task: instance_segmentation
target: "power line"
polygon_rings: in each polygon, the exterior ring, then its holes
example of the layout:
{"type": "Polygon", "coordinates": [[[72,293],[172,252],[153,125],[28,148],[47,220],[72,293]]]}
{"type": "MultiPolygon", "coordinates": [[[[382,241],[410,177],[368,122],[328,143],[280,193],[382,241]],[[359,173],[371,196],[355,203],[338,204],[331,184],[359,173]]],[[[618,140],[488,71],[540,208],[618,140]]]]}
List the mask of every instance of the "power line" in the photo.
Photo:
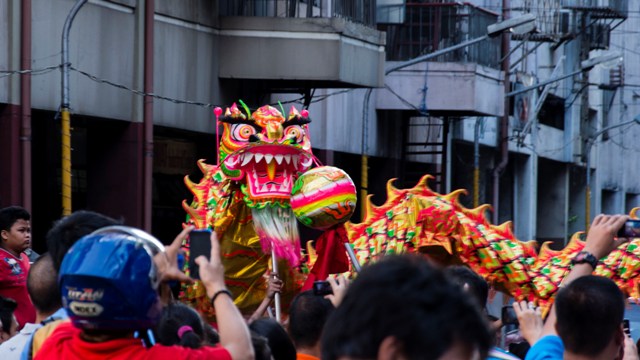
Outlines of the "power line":
{"type": "Polygon", "coordinates": [[[39,75],[47,73],[52,71],[61,67],[61,65],[54,65],[43,68],[37,69],[15,70],[0,70],[0,78],[9,77],[7,76],[15,75],[28,74],[39,75]]]}

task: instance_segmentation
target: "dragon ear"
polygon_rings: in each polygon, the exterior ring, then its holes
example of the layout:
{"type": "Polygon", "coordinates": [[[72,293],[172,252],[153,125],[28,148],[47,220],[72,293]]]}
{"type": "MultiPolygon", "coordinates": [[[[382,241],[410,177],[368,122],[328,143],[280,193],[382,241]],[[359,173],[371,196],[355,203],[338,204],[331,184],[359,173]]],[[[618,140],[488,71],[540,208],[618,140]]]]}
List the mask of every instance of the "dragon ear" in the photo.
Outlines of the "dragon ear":
{"type": "MultiPolygon", "coordinates": [[[[289,113],[288,120],[292,120],[292,119],[300,117],[300,114],[297,109],[293,106],[292,105],[289,113]]],[[[283,112],[284,114],[284,111],[283,112]]]]}

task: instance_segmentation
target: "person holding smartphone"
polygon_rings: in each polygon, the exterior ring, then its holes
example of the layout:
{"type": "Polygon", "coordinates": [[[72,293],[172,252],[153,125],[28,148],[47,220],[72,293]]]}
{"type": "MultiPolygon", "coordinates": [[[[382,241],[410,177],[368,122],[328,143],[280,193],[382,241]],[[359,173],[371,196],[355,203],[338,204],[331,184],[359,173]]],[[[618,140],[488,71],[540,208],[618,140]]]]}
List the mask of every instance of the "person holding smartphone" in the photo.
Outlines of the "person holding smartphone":
{"type": "Polygon", "coordinates": [[[206,346],[196,349],[173,346],[154,345],[151,339],[145,339],[146,330],[152,328],[158,321],[162,304],[158,290],[162,283],[169,281],[194,281],[178,269],[177,259],[181,244],[194,227],[186,227],[169,246],[165,247],[155,238],[138,229],[119,226],[114,226],[100,229],[76,242],[64,258],[60,270],[59,284],[65,308],[72,322],[59,325],[42,346],[34,359],[67,359],[76,360],[92,358],[128,359],[253,359],[254,353],[248,328],[224,284],[224,271],[220,256],[220,246],[215,233],[210,236],[211,246],[210,257],[200,256],[196,260],[200,270],[200,279],[216,311],[220,338],[220,347],[206,346]]]}

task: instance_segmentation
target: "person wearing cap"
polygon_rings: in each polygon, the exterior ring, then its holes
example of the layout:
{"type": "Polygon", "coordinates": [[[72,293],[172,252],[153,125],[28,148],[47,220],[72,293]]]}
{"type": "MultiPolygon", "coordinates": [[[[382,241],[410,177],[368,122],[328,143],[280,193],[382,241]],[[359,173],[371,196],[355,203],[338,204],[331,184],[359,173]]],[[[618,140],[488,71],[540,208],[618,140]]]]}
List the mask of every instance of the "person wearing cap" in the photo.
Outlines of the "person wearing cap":
{"type": "Polygon", "coordinates": [[[220,338],[220,346],[194,349],[177,346],[153,345],[153,340],[145,335],[157,324],[162,307],[158,290],[160,283],[173,280],[189,282],[193,281],[177,268],[177,256],[181,243],[194,227],[186,227],[165,250],[159,241],[141,230],[120,226],[112,226],[101,229],[79,240],[69,251],[63,260],[59,275],[59,283],[64,307],[69,314],[72,323],[61,324],[44,343],[33,359],[76,359],[99,358],[122,359],[252,359],[254,355],[249,331],[224,282],[224,270],[221,263],[219,244],[215,232],[212,232],[210,261],[203,256],[196,259],[200,269],[201,281],[216,311],[220,338]]]}

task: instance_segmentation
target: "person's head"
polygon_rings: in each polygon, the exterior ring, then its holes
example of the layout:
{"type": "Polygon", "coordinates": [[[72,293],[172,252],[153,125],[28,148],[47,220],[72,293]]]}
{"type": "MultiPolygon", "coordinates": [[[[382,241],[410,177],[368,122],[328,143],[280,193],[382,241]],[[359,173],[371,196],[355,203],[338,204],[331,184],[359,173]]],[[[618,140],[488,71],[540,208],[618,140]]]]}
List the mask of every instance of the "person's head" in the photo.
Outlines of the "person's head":
{"type": "Polygon", "coordinates": [[[307,351],[316,347],[319,343],[325,325],[330,315],[335,309],[330,301],[321,296],[314,295],[313,291],[309,290],[301,293],[295,296],[291,303],[289,311],[289,334],[297,350],[306,349],[307,351]]]}
{"type": "Polygon", "coordinates": [[[34,306],[37,311],[39,316],[44,318],[52,314],[62,307],[60,291],[58,285],[56,273],[50,253],[46,253],[41,256],[31,265],[27,279],[27,290],[34,306]]]}
{"type": "Polygon", "coordinates": [[[161,317],[156,327],[155,336],[158,343],[168,346],[177,345],[196,349],[202,346],[206,336],[203,321],[199,314],[192,308],[181,303],[174,303],[168,305],[163,309],[161,317]]]}
{"type": "Polygon", "coordinates": [[[492,338],[484,318],[476,306],[460,287],[450,282],[441,270],[435,268],[423,258],[416,255],[385,256],[382,260],[364,268],[349,288],[341,304],[328,319],[322,339],[322,359],[374,359],[378,358],[441,359],[485,357],[491,345],[492,338]]]}
{"type": "Polygon", "coordinates": [[[101,214],[90,211],[81,210],[73,213],[57,221],[49,231],[46,236],[48,251],[51,255],[56,272],[59,271],[63,258],[74,243],[84,236],[87,235],[100,228],[119,224],[119,222],[111,218],[101,214]]]}
{"type": "Polygon", "coordinates": [[[482,277],[466,266],[451,266],[444,269],[445,273],[450,280],[461,287],[466,292],[472,295],[472,296],[477,302],[481,310],[485,308],[488,297],[489,288],[487,282],[482,277]]]}
{"type": "Polygon", "coordinates": [[[107,333],[119,334],[131,331],[153,328],[159,319],[162,310],[158,290],[159,280],[157,270],[153,261],[153,256],[163,251],[164,247],[157,239],[138,229],[121,226],[113,226],[100,229],[82,238],[75,243],[64,258],[59,273],[59,284],[63,305],[75,327],[82,329],[86,334],[107,333]]]}
{"type": "Polygon", "coordinates": [[[252,322],[249,326],[250,330],[266,338],[273,358],[277,360],[296,360],[296,350],[289,336],[283,327],[275,320],[268,318],[262,318],[252,322]]]}
{"type": "Polygon", "coordinates": [[[16,334],[17,330],[18,324],[14,316],[14,312],[18,304],[12,299],[8,298],[0,297],[0,343],[7,340],[16,334]]]}
{"type": "Polygon", "coordinates": [[[0,209],[0,247],[1,247],[17,255],[28,249],[31,245],[31,228],[30,221],[31,217],[28,211],[21,207],[15,206],[12,206],[0,209]]]}
{"type": "MultiPolygon", "coordinates": [[[[254,350],[254,360],[272,360],[272,354],[269,347],[268,340],[263,336],[253,331],[250,331],[251,338],[251,342],[254,350]]],[[[275,355],[273,358],[279,360],[275,355]]]]}
{"type": "Polygon", "coordinates": [[[624,314],[624,296],[616,284],[609,279],[597,276],[584,276],[573,281],[558,292],[555,301],[555,308],[557,320],[556,329],[565,346],[566,351],[580,355],[597,355],[608,349],[613,350],[622,345],[624,337],[622,326],[624,314]]]}

